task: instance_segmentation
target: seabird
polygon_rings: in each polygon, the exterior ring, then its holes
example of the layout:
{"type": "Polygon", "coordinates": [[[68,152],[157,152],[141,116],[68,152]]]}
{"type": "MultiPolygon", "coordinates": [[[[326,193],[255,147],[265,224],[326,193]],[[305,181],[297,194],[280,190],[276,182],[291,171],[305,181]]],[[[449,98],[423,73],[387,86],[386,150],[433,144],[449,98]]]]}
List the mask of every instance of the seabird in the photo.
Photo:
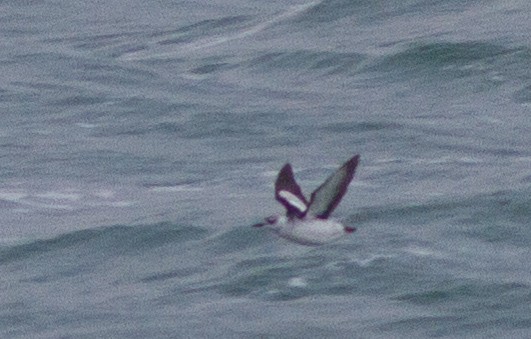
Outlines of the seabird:
{"type": "Polygon", "coordinates": [[[360,155],[355,155],[337,170],[320,186],[311,194],[310,201],[307,201],[295,179],[291,165],[287,163],[279,172],[275,185],[275,197],[286,209],[286,215],[276,215],[265,218],[263,222],[253,225],[255,227],[267,226],[280,236],[297,243],[305,245],[321,245],[337,239],[348,233],[354,232],[357,228],[350,226],[345,226],[329,217],[341,200],[354,176],[355,171],[360,159],[360,155]]]}

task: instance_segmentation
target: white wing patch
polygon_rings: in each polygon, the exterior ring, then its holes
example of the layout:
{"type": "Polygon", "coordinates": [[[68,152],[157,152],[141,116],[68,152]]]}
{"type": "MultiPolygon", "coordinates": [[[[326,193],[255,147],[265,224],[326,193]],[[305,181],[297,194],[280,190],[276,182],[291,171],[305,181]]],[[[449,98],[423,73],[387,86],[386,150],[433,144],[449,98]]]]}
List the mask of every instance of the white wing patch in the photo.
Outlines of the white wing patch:
{"type": "Polygon", "coordinates": [[[290,192],[285,190],[278,191],[278,195],[282,198],[291,206],[303,213],[306,211],[307,207],[305,203],[295,195],[294,194],[290,192]]]}

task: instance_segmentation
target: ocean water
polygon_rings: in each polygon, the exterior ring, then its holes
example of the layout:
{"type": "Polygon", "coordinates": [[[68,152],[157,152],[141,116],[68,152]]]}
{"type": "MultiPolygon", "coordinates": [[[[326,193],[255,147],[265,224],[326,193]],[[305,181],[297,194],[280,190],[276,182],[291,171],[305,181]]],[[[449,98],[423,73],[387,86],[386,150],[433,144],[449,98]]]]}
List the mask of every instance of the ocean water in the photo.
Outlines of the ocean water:
{"type": "Polygon", "coordinates": [[[8,338],[484,338],[531,338],[531,1],[443,0],[191,1],[4,1],[0,2],[0,338],[8,338]],[[251,224],[283,209],[273,198],[273,183],[278,170],[289,160],[304,191],[309,195],[336,167],[358,152],[362,161],[348,192],[334,215],[358,230],[335,243],[313,248],[290,243],[251,224]]]}

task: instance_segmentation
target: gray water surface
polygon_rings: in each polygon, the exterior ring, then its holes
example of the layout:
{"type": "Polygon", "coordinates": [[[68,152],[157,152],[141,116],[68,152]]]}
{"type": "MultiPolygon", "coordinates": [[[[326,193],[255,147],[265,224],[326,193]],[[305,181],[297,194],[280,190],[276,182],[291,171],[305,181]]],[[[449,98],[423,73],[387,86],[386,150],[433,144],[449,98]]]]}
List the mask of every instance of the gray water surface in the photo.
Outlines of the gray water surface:
{"type": "Polygon", "coordinates": [[[465,337],[526,338],[531,336],[531,119],[531,90],[530,3],[526,1],[298,1],[130,2],[33,1],[3,1],[0,9],[0,338],[166,338],[205,337],[360,338],[465,337]],[[265,216],[283,211],[271,192],[277,171],[289,160],[307,196],[339,165],[358,152],[362,159],[356,177],[334,215],[359,231],[333,244],[312,248],[289,243],[251,225],[265,216]]]}

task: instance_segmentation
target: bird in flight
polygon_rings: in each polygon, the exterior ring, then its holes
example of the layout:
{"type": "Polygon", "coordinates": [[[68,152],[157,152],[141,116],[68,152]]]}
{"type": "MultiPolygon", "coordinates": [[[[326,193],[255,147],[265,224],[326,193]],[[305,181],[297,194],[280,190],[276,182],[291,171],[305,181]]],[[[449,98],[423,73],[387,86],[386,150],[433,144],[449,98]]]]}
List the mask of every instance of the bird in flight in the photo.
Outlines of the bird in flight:
{"type": "Polygon", "coordinates": [[[331,175],[311,194],[310,201],[307,201],[295,179],[291,165],[287,164],[280,170],[275,183],[275,197],[286,209],[286,215],[276,215],[265,218],[263,222],[253,225],[255,227],[267,226],[280,236],[294,242],[305,245],[320,245],[330,242],[355,231],[355,227],[343,225],[330,217],[334,209],[338,206],[354,176],[360,157],[356,155],[345,163],[331,175]]]}

